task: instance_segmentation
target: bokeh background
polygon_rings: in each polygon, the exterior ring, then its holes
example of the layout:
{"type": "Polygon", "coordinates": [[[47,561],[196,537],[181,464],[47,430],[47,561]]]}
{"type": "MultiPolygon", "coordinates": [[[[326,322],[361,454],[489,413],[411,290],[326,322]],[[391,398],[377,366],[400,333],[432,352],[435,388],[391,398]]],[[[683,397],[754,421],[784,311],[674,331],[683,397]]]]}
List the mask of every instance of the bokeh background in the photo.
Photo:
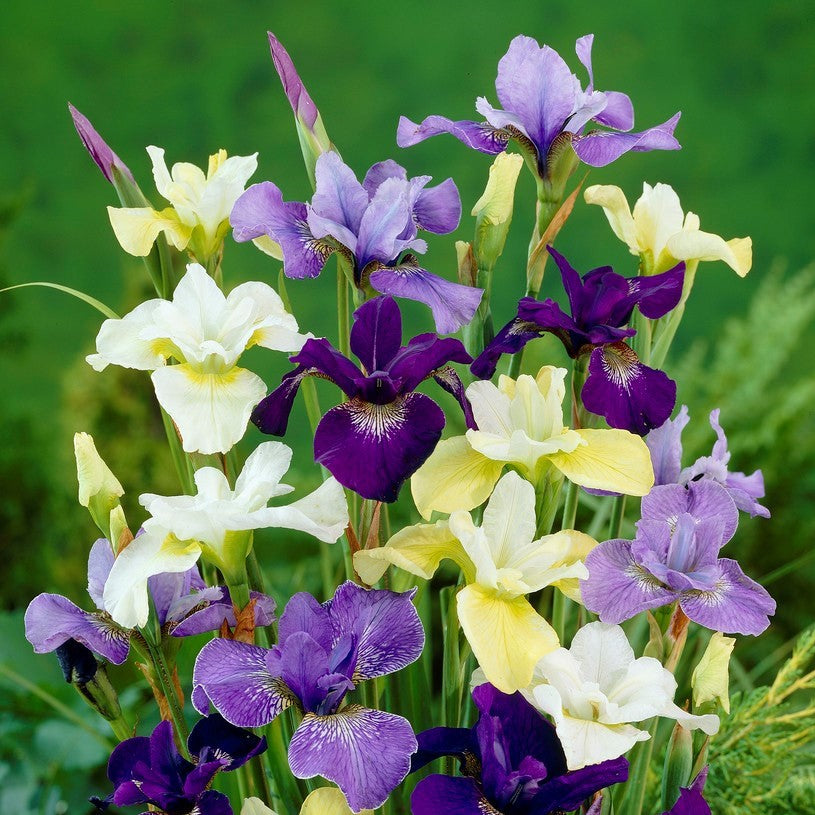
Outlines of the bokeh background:
{"type": "MultiPolygon", "coordinates": [[[[815,227],[811,196],[815,158],[815,105],[812,82],[815,29],[806,0],[659,3],[652,0],[574,4],[521,0],[459,4],[414,0],[406,4],[230,1],[112,3],[80,1],[5,4],[0,35],[0,287],[44,279],[81,289],[123,313],[150,294],[141,262],[122,253],[110,229],[104,207],[117,201],[77,139],[66,108],[69,101],[87,115],[136,175],[146,193],[154,190],[145,145],[164,146],[168,160],[205,164],[207,155],[223,146],[231,154],[260,153],[256,180],[274,179],[288,199],[303,200],[310,195],[288,106],[269,57],[265,31],[274,30],[291,53],[344,159],[362,175],[370,163],[393,156],[415,174],[455,178],[466,213],[455,236],[430,240],[428,268],[455,277],[454,239],[470,239],[474,222],[466,214],[483,189],[490,161],[447,136],[402,152],[393,138],[400,113],[417,120],[432,112],[468,119],[478,94],[493,98],[496,65],[514,34],[527,33],[555,47],[577,71],[574,38],[593,30],[596,86],[628,92],[634,101],[638,128],[656,124],[680,109],[680,152],[629,155],[607,168],[592,170],[586,183],[617,183],[634,201],[644,181],[671,183],[705,228],[725,237],[752,235],[755,267],[743,281],[722,264],[703,264],[668,367],[694,419],[686,434],[688,459],[709,451],[713,438],[705,416],[720,405],[737,469],[764,471],[773,520],[744,520],[735,546],[749,573],[765,580],[780,603],[776,623],[762,640],[739,644],[737,678],[745,688],[762,681],[798,631],[812,621],[815,436],[812,348],[815,313],[815,227]]],[[[140,518],[134,497],[145,491],[173,493],[177,489],[146,376],[116,369],[97,375],[84,363],[102,318],[85,304],[51,290],[30,288],[0,295],[0,560],[3,566],[0,654],[0,811],[61,812],[87,794],[87,774],[105,759],[98,739],[57,718],[22,679],[75,706],[52,657],[34,657],[22,636],[22,609],[38,591],[60,591],[83,603],[86,554],[95,530],[76,500],[71,438],[76,430],[92,431],[103,454],[128,490],[130,520],[140,518]]],[[[636,261],[611,234],[601,210],[580,204],[558,243],[581,271],[608,263],[631,275],[636,261]]],[[[534,186],[524,172],[517,192],[515,221],[496,279],[495,319],[507,319],[520,293],[533,212],[534,186]]],[[[279,601],[314,578],[309,543],[294,539],[265,551],[266,574],[279,601]]],[[[289,289],[301,326],[318,334],[335,332],[333,273],[315,281],[290,282],[289,289]]],[[[230,239],[224,264],[228,282],[277,279],[280,264],[230,239]]],[[[293,427],[297,484],[316,480],[302,411],[293,427]]],[[[272,384],[285,368],[285,362],[250,352],[246,362],[272,384]]],[[[554,343],[539,342],[534,355],[541,360],[564,361],[554,343]]],[[[407,306],[411,328],[429,330],[428,314],[407,306]]],[[[549,272],[543,292],[553,297],[560,283],[549,272]]]]}

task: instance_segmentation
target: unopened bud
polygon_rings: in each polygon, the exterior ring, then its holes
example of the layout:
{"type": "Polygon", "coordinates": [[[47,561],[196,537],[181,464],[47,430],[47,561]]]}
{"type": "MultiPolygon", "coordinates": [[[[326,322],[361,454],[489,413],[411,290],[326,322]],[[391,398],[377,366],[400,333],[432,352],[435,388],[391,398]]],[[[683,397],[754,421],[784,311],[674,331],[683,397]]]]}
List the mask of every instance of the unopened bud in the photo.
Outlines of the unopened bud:
{"type": "Polygon", "coordinates": [[[121,719],[122,713],[117,694],[108,677],[104,666],[99,664],[91,650],[81,643],[73,639],[70,639],[56,649],[56,655],[66,681],[73,685],[92,707],[104,718],[109,721],[121,719]]]}
{"type": "Polygon", "coordinates": [[[707,702],[715,702],[728,714],[730,710],[729,687],[729,662],[735,643],[735,638],[726,637],[720,632],[716,632],[712,635],[704,653],[692,674],[691,682],[692,686],[694,707],[698,708],[707,702]]]}
{"type": "Polygon", "coordinates": [[[523,160],[520,155],[512,153],[499,153],[490,168],[488,182],[481,197],[474,206],[471,214],[476,217],[474,251],[481,265],[492,268],[502,254],[513,215],[515,187],[523,160]]]}
{"type": "Polygon", "coordinates": [[[673,807],[680,795],[680,788],[689,786],[693,762],[693,739],[691,731],[677,723],[674,728],[667,748],[665,764],[662,780],[662,809],[668,810],[673,807]]]}
{"type": "Polygon", "coordinates": [[[124,493],[124,489],[98,453],[92,437],[86,433],[75,433],[74,444],[79,487],[78,496],[79,503],[88,509],[95,523],[106,538],[110,537],[111,513],[119,504],[119,499],[124,493]]]}

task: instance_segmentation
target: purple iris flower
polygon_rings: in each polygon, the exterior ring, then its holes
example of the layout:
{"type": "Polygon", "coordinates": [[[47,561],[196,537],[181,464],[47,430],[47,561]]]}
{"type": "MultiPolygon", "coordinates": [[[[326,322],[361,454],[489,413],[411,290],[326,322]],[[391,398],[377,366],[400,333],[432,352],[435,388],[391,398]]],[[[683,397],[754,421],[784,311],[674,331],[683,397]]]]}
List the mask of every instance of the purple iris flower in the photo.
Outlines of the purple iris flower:
{"type": "Polygon", "coordinates": [[[270,181],[252,185],[236,202],[230,218],[235,239],[240,242],[267,236],[279,244],[282,251],[285,275],[292,278],[317,277],[331,253],[341,251],[353,265],[354,281],[359,288],[371,287],[376,291],[419,301],[430,307],[439,333],[452,333],[471,320],[481,300],[483,290],[444,280],[420,267],[414,253],[425,253],[427,242],[417,236],[419,228],[442,235],[453,231],[460,221],[461,205],[458,191],[452,179],[428,189],[429,175],[408,179],[405,169],[392,160],[377,163],[368,170],[362,185],[336,152],[331,151],[318,156],[315,169],[316,190],[310,204],[283,201],[280,189],[270,181]]]}
{"type": "Polygon", "coordinates": [[[193,678],[193,705],[203,713],[211,702],[227,721],[241,727],[262,727],[292,704],[305,714],[288,747],[291,770],[298,779],[321,775],[339,785],[353,811],[378,808],[407,774],[417,743],[409,722],[400,716],[345,702],[345,696],[364,680],[393,673],[417,660],[424,645],[424,631],[411,599],[416,590],[402,594],[384,590],[367,590],[349,581],[338,587],[333,598],[322,604],[305,592],[293,595],[279,621],[279,643],[271,649],[219,638],[207,644],[197,657],[193,678]]]}
{"type": "Polygon", "coordinates": [[[400,310],[392,297],[378,297],[363,304],[355,311],[349,346],[361,363],[361,368],[333,348],[326,339],[309,339],[298,354],[289,358],[298,366],[283,378],[281,385],[258,404],[252,415],[252,421],[266,434],[284,436],[296,393],[305,376],[314,376],[329,379],[345,393],[349,399],[325,413],[316,429],[314,444],[315,460],[327,468],[340,483],[366,498],[389,502],[396,501],[401,486],[431,454],[441,435],[445,422],[444,412],[432,399],[414,391],[421,382],[430,377],[457,398],[463,409],[469,426],[474,426],[471,410],[458,375],[448,366],[448,362],[468,363],[471,359],[460,341],[453,338],[440,338],[431,333],[418,335],[401,347],[402,324],[400,310]]]}
{"type": "Polygon", "coordinates": [[[725,487],[738,508],[753,517],[759,516],[769,518],[771,512],[757,500],[765,496],[763,473],[759,469],[748,475],[742,472],[731,472],[728,468],[731,455],[728,448],[726,435],[719,422],[719,408],[711,411],[709,421],[717,436],[710,456],[701,457],[691,466],[683,469],[681,465],[682,451],[681,434],[689,419],[688,408],[683,405],[675,419],[669,420],[649,433],[645,440],[651,453],[655,474],[655,484],[684,484],[699,480],[712,480],[725,487]]]}
{"type": "Polygon", "coordinates": [[[483,96],[477,99],[476,108],[486,121],[453,121],[441,116],[429,116],[419,125],[404,117],[400,118],[397,134],[397,145],[407,148],[432,136],[447,132],[468,146],[483,153],[496,154],[505,150],[510,139],[515,140],[534,163],[541,178],[548,177],[556,154],[570,144],[579,158],[591,166],[605,166],[629,151],[672,150],[681,147],[672,134],[680,117],[679,112],[662,124],[639,133],[612,131],[630,131],[634,123],[633,106],[628,96],[618,92],[602,92],[594,90],[591,57],[593,37],[590,33],[576,41],[576,54],[590,76],[586,90],[556,51],[527,36],[516,36],[499,63],[495,86],[498,99],[503,109],[493,108],[483,96]],[[591,121],[613,130],[583,132],[591,121]]]}
{"type": "Polygon", "coordinates": [[[452,755],[460,758],[462,777],[431,775],[419,782],[411,797],[412,815],[435,815],[441,811],[451,815],[546,815],[574,810],[591,795],[604,787],[625,781],[628,775],[628,762],[622,757],[572,771],[568,770],[564,753],[554,728],[518,693],[507,695],[487,683],[473,689],[473,699],[480,713],[478,721],[472,729],[438,727],[418,734],[419,750],[414,759],[412,769],[416,770],[438,757],[452,755]]]}
{"type": "Polygon", "coordinates": [[[720,550],[734,535],[738,521],[738,509],[725,488],[711,480],[701,480],[684,487],[676,484],[655,487],[642,501],[642,515],[634,541],[616,539],[602,542],[585,558],[590,577],[581,581],[581,593],[585,607],[598,615],[603,622],[617,624],[645,610],[660,607],[677,601],[688,618],[705,627],[722,632],[757,636],[769,626],[769,616],[775,613],[776,603],[765,589],[745,575],[736,560],[718,557],[720,550]]]}
{"type": "Polygon", "coordinates": [[[680,795],[673,807],[661,815],[711,815],[710,807],[703,797],[703,792],[708,773],[708,767],[705,767],[696,777],[688,788],[680,788],[680,795]]]}
{"type": "MultiPolygon", "coordinates": [[[[114,561],[114,553],[107,539],[101,538],[92,545],[88,562],[88,593],[98,609],[92,612],[82,610],[66,597],[43,592],[32,600],[25,613],[25,634],[37,654],[52,652],[72,638],[116,665],[123,663],[128,656],[131,631],[117,624],[103,608],[104,586],[114,561]]],[[[234,626],[236,622],[228,592],[224,587],[207,588],[197,569],[193,567],[185,573],[164,573],[151,577],[148,582],[148,589],[153,599],[159,623],[175,636],[184,636],[218,630],[224,621],[234,626]]],[[[254,593],[256,626],[269,625],[274,619],[274,602],[270,597],[254,593]]]]}
{"type": "Polygon", "coordinates": [[[516,317],[503,327],[470,367],[473,374],[482,379],[492,378],[502,354],[518,352],[530,341],[549,332],[560,338],[572,359],[590,353],[587,378],[582,391],[582,402],[589,411],[605,417],[611,427],[626,429],[641,435],[662,424],[670,415],[676,401],[676,384],[661,371],[643,365],[633,350],[623,340],[636,334],[635,330],[627,327],[635,307],[647,318],[655,319],[665,315],[677,305],[681,296],[684,277],[684,262],[659,275],[624,278],[607,266],[594,269],[581,277],[562,255],[549,245],[548,251],[558,265],[569,302],[571,314],[566,314],[554,300],[539,301],[529,296],[520,300],[516,317]]]}
{"type": "Polygon", "coordinates": [[[227,795],[208,789],[217,772],[235,770],[254,756],[266,750],[266,740],[230,724],[216,713],[199,721],[191,732],[187,743],[192,762],[183,758],[175,747],[171,722],[163,721],[156,727],[150,737],[135,737],[121,742],[112,752],[108,765],[108,777],[114,786],[114,792],[102,805],[113,803],[117,806],[150,804],[168,815],[233,815],[227,795]]]}

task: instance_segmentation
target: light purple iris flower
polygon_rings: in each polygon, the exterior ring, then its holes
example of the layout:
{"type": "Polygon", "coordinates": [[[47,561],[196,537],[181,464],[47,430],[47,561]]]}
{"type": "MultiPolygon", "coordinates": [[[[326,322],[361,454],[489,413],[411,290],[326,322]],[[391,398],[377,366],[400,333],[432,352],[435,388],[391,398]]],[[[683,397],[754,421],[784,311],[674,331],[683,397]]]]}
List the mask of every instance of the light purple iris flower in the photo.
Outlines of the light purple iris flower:
{"type": "Polygon", "coordinates": [[[541,178],[549,176],[553,157],[561,148],[570,144],[579,158],[591,166],[605,166],[629,151],[672,150],[681,148],[673,133],[680,116],[679,112],[662,124],[638,133],[622,132],[631,130],[634,123],[633,106],[628,96],[618,92],[602,92],[594,89],[591,56],[593,37],[590,33],[576,41],[576,54],[590,76],[586,89],[557,52],[527,36],[516,36],[499,63],[495,86],[498,99],[503,109],[492,107],[484,96],[477,99],[476,108],[486,121],[453,121],[441,116],[429,116],[419,125],[401,116],[397,132],[397,145],[407,148],[432,136],[447,132],[468,146],[483,153],[496,154],[505,150],[509,139],[515,140],[533,161],[541,178]],[[608,127],[610,131],[584,130],[592,122],[608,127]]]}
{"type": "Polygon", "coordinates": [[[89,120],[69,103],[69,110],[76,130],[87,151],[108,182],[114,183],[113,171],[114,167],[135,185],[135,181],[131,172],[127,166],[108,145],[95,129],[89,120]]]}
{"type": "Polygon", "coordinates": [[[331,254],[337,250],[346,255],[353,266],[355,284],[361,288],[371,287],[379,292],[419,301],[430,307],[439,333],[452,333],[471,320],[481,300],[482,290],[445,280],[420,267],[413,253],[425,253],[427,243],[417,235],[419,229],[440,234],[452,232],[460,222],[461,206],[458,190],[451,178],[428,189],[429,175],[408,179],[405,169],[391,160],[372,165],[361,185],[354,173],[334,151],[319,155],[316,164],[316,191],[310,203],[284,202],[279,188],[270,181],[251,186],[236,202],[230,218],[235,239],[240,242],[267,236],[279,244],[282,251],[285,275],[291,278],[317,277],[331,254]]]}
{"type": "Polygon", "coordinates": [[[349,581],[340,586],[331,600],[321,604],[306,592],[294,595],[279,620],[278,644],[271,649],[223,639],[213,640],[202,649],[195,663],[192,700],[198,712],[207,712],[210,701],[226,720],[240,727],[263,727],[292,704],[304,714],[289,746],[289,764],[296,778],[309,778],[320,775],[339,785],[353,811],[378,808],[410,770],[410,757],[418,746],[409,722],[400,716],[344,702],[346,695],[362,681],[396,672],[418,659],[424,645],[424,631],[411,599],[416,590],[402,594],[384,590],[367,590],[349,581]]]}
{"type": "Polygon", "coordinates": [[[726,489],[712,480],[700,480],[683,487],[675,484],[655,487],[642,501],[642,515],[634,541],[616,539],[602,542],[585,558],[590,577],[580,582],[583,604],[607,623],[617,624],[645,610],[660,607],[677,601],[687,617],[705,627],[726,633],[758,635],[768,627],[770,615],[775,613],[776,603],[764,588],[746,576],[735,559],[719,558],[720,549],[732,538],[738,523],[738,509],[726,489]]]}
{"type": "Polygon", "coordinates": [[[681,464],[682,452],[681,434],[689,419],[688,408],[683,405],[675,419],[669,420],[649,433],[645,440],[651,453],[655,474],[655,484],[684,484],[700,480],[712,480],[725,487],[738,508],[753,517],[770,517],[770,511],[757,500],[765,496],[763,473],[759,469],[748,475],[742,472],[731,472],[728,468],[731,455],[728,448],[726,435],[719,422],[719,408],[710,412],[709,421],[717,436],[711,455],[698,458],[694,464],[683,469],[681,464]]]}
{"type": "Polygon", "coordinates": [[[684,277],[683,262],[662,274],[627,278],[615,273],[610,266],[594,269],[581,277],[563,256],[549,245],[548,251],[559,267],[572,314],[566,314],[554,300],[539,301],[529,296],[520,300],[516,317],[501,329],[470,367],[474,375],[483,379],[492,378],[501,355],[518,352],[530,341],[549,332],[560,338],[572,359],[590,353],[587,378],[582,391],[583,403],[589,411],[605,417],[611,427],[624,429],[643,435],[662,424],[670,415],[676,401],[676,384],[665,373],[642,364],[633,350],[623,340],[636,334],[635,330],[627,327],[635,308],[650,319],[660,318],[676,307],[681,296],[684,277]]]}
{"type": "MultiPolygon", "coordinates": [[[[131,630],[116,624],[102,606],[104,586],[114,562],[114,553],[108,541],[101,537],[92,545],[88,562],[88,592],[96,607],[96,611],[86,612],[64,596],[47,593],[40,594],[31,601],[25,613],[25,634],[37,654],[52,652],[69,640],[76,640],[114,664],[122,664],[128,656],[131,630]]],[[[173,636],[189,636],[219,629],[224,621],[233,626],[237,624],[228,591],[223,587],[207,588],[196,567],[182,573],[163,573],[149,578],[148,585],[160,625],[173,636]]],[[[254,592],[256,626],[270,625],[274,619],[274,600],[254,592]]]]}
{"type": "Polygon", "coordinates": [[[361,367],[334,349],[326,339],[309,339],[299,353],[290,358],[298,367],[284,377],[280,386],[257,405],[251,419],[265,433],[283,437],[297,391],[304,377],[315,376],[333,381],[349,399],[326,413],[316,428],[314,440],[315,460],[327,468],[342,485],[367,498],[388,502],[396,501],[401,485],[421,466],[436,446],[445,424],[444,412],[432,399],[414,391],[429,376],[460,401],[469,426],[474,426],[471,409],[459,377],[447,363],[472,361],[459,339],[440,338],[431,333],[416,336],[401,347],[402,327],[400,310],[392,297],[377,297],[356,309],[349,345],[361,363],[361,367]]]}

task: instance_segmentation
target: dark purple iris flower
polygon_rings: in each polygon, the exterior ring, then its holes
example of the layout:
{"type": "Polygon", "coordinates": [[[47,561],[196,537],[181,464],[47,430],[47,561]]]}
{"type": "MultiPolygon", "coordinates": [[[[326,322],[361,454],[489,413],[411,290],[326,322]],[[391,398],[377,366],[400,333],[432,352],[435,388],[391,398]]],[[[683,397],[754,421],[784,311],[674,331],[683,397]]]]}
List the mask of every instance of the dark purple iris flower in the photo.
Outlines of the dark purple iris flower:
{"type": "Polygon", "coordinates": [[[112,752],[108,765],[108,777],[114,785],[114,793],[101,805],[113,803],[117,806],[150,804],[168,815],[233,815],[227,795],[208,789],[217,772],[235,770],[254,756],[266,750],[266,740],[230,724],[216,713],[199,721],[190,734],[187,744],[192,761],[188,761],[179,754],[174,742],[172,724],[163,720],[149,737],[135,737],[121,742],[112,752]]]}
{"type": "MultiPolygon", "coordinates": [[[[25,634],[37,654],[52,652],[71,639],[76,640],[114,664],[121,664],[127,659],[131,631],[115,623],[103,607],[104,586],[114,562],[114,553],[108,541],[102,537],[92,545],[88,562],[88,593],[98,609],[93,612],[85,612],[64,596],[47,593],[40,594],[31,601],[25,613],[25,634]]],[[[149,578],[148,585],[160,625],[175,636],[187,636],[217,630],[224,621],[233,626],[237,624],[228,591],[223,587],[207,588],[195,566],[183,573],[163,573],[149,578]]],[[[274,600],[254,592],[256,626],[270,625],[274,619],[274,600]]]]}
{"type": "Polygon", "coordinates": [[[628,762],[622,757],[572,771],[568,770],[564,753],[554,728],[518,693],[506,695],[487,683],[474,688],[473,698],[480,713],[478,721],[472,729],[436,727],[418,734],[419,750],[413,761],[412,770],[416,770],[438,757],[452,755],[460,758],[462,777],[431,775],[419,782],[411,797],[412,815],[435,815],[441,811],[449,815],[545,815],[574,810],[590,796],[604,787],[625,781],[628,775],[628,762]]]}
{"type": "Polygon", "coordinates": [[[576,54],[590,76],[586,90],[556,51],[527,36],[516,36],[499,63],[495,87],[502,109],[493,108],[483,96],[477,99],[476,108],[486,121],[453,121],[441,116],[429,116],[419,125],[402,116],[397,131],[397,145],[409,147],[432,136],[449,133],[468,146],[483,153],[496,154],[505,150],[509,140],[515,140],[533,161],[541,178],[546,178],[557,153],[571,145],[580,160],[592,166],[605,166],[629,151],[672,150],[681,147],[672,134],[680,117],[679,112],[662,124],[638,133],[613,131],[630,131],[634,123],[633,107],[628,95],[618,92],[601,92],[594,89],[591,56],[593,37],[590,33],[576,41],[576,54]],[[611,131],[584,131],[590,121],[608,127],[611,131]]]}
{"type": "Polygon", "coordinates": [[[452,333],[471,320],[481,300],[482,290],[445,280],[420,267],[413,253],[425,253],[426,242],[418,237],[418,229],[441,234],[453,231],[460,221],[461,205],[458,191],[452,179],[428,189],[429,175],[408,179],[405,169],[390,159],[371,166],[361,185],[354,173],[335,152],[325,152],[316,160],[316,190],[310,204],[283,201],[280,189],[270,181],[252,185],[236,202],[230,218],[235,239],[240,242],[267,236],[279,244],[282,251],[285,275],[292,278],[317,277],[331,253],[341,251],[353,265],[355,283],[360,288],[372,287],[376,291],[419,301],[431,307],[438,333],[452,333]]]}
{"type": "Polygon", "coordinates": [[[680,795],[673,807],[661,815],[711,815],[711,808],[702,796],[709,768],[705,767],[696,777],[688,788],[680,788],[680,795]]]}
{"type": "Polygon", "coordinates": [[[554,300],[539,301],[527,296],[519,302],[517,316],[501,329],[471,366],[472,374],[484,380],[492,377],[502,354],[518,352],[530,341],[549,332],[560,338],[572,359],[590,353],[587,378],[582,391],[582,401],[587,410],[605,417],[611,427],[620,428],[642,435],[659,426],[669,417],[676,401],[676,384],[661,371],[643,365],[633,350],[623,340],[636,334],[635,330],[627,327],[635,307],[649,319],[657,319],[675,308],[681,296],[684,277],[684,262],[659,275],[624,278],[607,266],[594,269],[581,277],[561,254],[549,245],[548,251],[559,267],[572,314],[566,314],[554,300]]]}
{"type": "Polygon", "coordinates": [[[736,560],[718,557],[720,550],[734,535],[738,522],[738,509],[725,488],[709,479],[689,483],[688,488],[678,485],[657,486],[642,501],[642,515],[634,541],[616,539],[602,542],[585,558],[590,577],[580,581],[583,604],[605,623],[617,624],[645,610],[660,607],[677,601],[688,618],[707,628],[726,633],[758,635],[768,627],[770,615],[775,613],[776,603],[764,588],[744,574],[736,560]]]}
{"type": "Polygon", "coordinates": [[[402,327],[400,309],[391,297],[378,297],[363,304],[355,311],[349,346],[361,363],[361,368],[331,346],[327,339],[309,339],[299,353],[290,358],[298,367],[285,376],[280,386],[259,403],[252,415],[252,421],[266,434],[284,436],[295,396],[304,377],[313,376],[329,379],[345,393],[349,399],[325,414],[316,429],[314,444],[315,460],[327,468],[340,483],[366,498],[389,502],[395,501],[402,485],[430,455],[440,438],[445,422],[444,413],[432,399],[414,391],[421,382],[430,377],[457,398],[463,409],[469,426],[474,426],[471,410],[458,375],[448,366],[449,362],[468,363],[471,359],[460,341],[453,338],[440,338],[431,333],[416,336],[401,347],[402,327]]]}
{"type": "Polygon", "coordinates": [[[409,722],[400,716],[345,703],[345,696],[364,680],[390,674],[416,661],[425,643],[421,622],[411,600],[415,591],[400,594],[385,590],[367,590],[349,581],[340,586],[331,600],[321,604],[306,592],[293,595],[280,619],[278,644],[271,649],[219,638],[207,644],[197,657],[193,678],[193,703],[200,713],[206,712],[210,701],[228,722],[244,727],[264,727],[292,704],[305,714],[289,745],[289,764],[296,778],[309,778],[320,775],[338,784],[353,811],[378,808],[407,774],[417,743],[409,722]]]}
{"type": "Polygon", "coordinates": [[[654,467],[656,485],[671,484],[687,484],[692,481],[711,480],[721,484],[728,492],[738,508],[753,517],[770,517],[770,511],[757,500],[765,496],[764,478],[760,469],[748,475],[743,472],[731,472],[728,468],[731,455],[728,449],[727,438],[719,422],[719,408],[711,411],[709,421],[717,436],[710,456],[699,457],[691,467],[682,468],[682,432],[689,420],[688,408],[683,405],[675,419],[669,420],[649,433],[645,440],[650,450],[654,467]]]}

